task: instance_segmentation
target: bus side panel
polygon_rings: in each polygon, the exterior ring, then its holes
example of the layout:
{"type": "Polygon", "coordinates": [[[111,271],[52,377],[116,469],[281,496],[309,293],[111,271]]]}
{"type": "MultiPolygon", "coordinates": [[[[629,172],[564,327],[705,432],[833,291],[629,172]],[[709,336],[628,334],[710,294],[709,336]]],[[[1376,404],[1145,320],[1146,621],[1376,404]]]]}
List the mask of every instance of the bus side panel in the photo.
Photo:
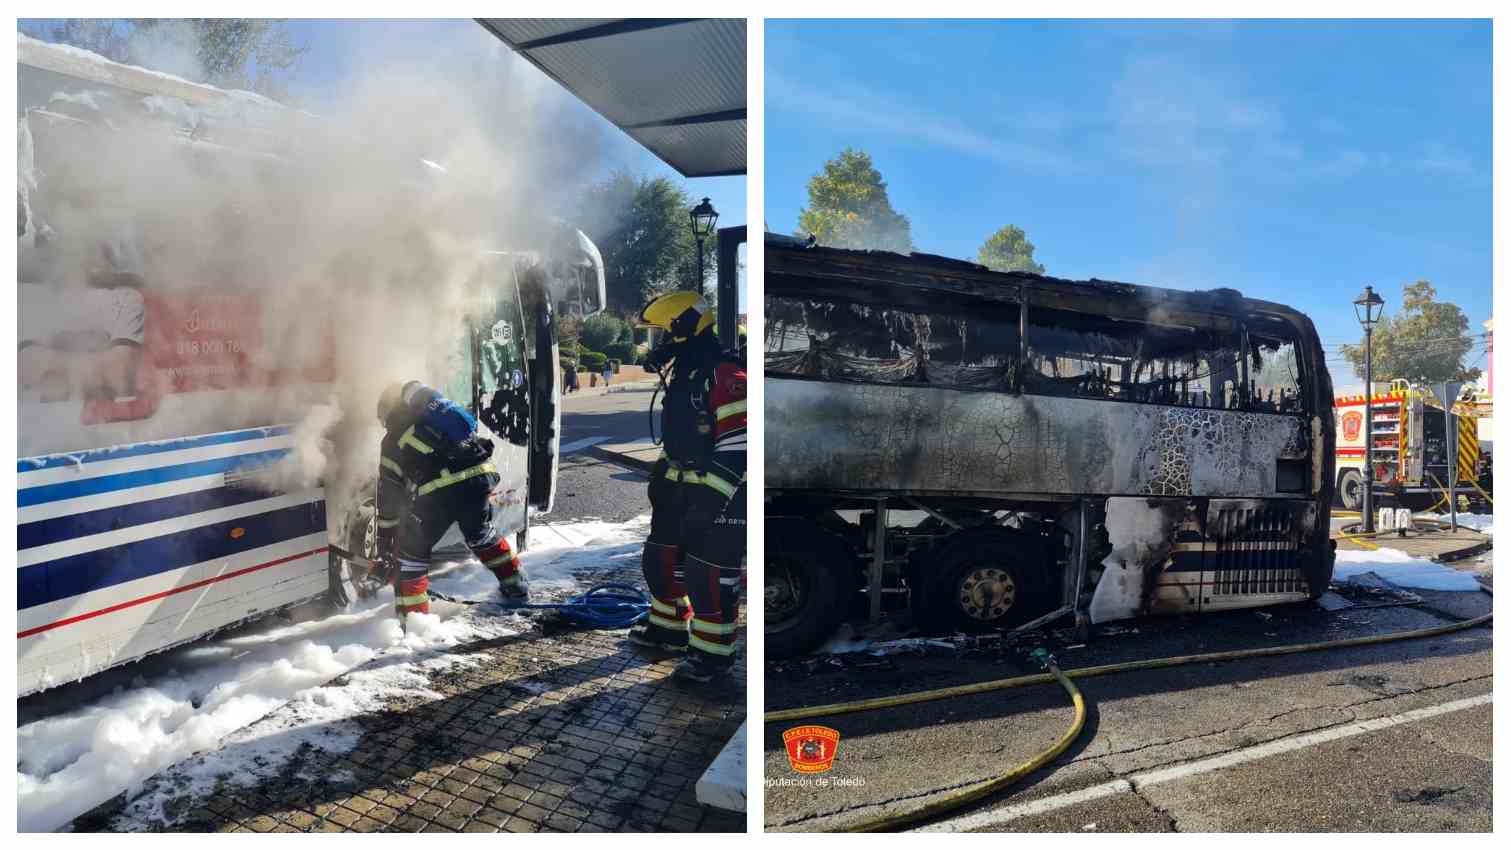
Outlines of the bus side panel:
{"type": "Polygon", "coordinates": [[[1088,611],[1093,624],[1148,614],[1192,613],[1236,609],[1303,600],[1324,589],[1311,584],[1324,554],[1308,544],[1318,521],[1316,503],[1303,500],[1214,499],[1115,497],[1106,500],[1105,525],[1111,550],[1103,562],[1088,611]]]}
{"type": "Polygon", "coordinates": [[[767,378],[766,437],[769,455],[782,460],[766,466],[766,486],[775,489],[837,489],[992,495],[1009,493],[1292,498],[1306,494],[1277,490],[1277,461],[1306,459],[1309,429],[1301,417],[1030,395],[776,378],[767,378]]]}
{"type": "Polygon", "coordinates": [[[263,428],[21,460],[18,464],[18,686],[20,695],[77,679],[195,638],[257,615],[318,596],[327,588],[325,500],[321,487],[282,493],[255,484],[255,476],[289,454],[293,439],[287,428],[263,428]]]}

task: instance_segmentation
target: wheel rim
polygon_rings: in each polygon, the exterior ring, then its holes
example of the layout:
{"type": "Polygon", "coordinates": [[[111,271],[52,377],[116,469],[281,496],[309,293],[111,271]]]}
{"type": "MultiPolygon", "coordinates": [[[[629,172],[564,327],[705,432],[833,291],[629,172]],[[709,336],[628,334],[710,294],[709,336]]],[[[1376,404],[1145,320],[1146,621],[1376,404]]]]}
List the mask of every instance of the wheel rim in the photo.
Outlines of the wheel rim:
{"type": "Polygon", "coordinates": [[[1360,478],[1353,476],[1345,476],[1343,483],[1343,499],[1350,504],[1357,504],[1362,482],[1360,478]]]}
{"type": "Polygon", "coordinates": [[[1009,572],[999,567],[979,567],[965,574],[958,585],[956,598],[958,606],[965,615],[975,620],[986,622],[1000,619],[1011,610],[1016,601],[1017,589],[1015,581],[1009,572]]]}
{"type": "Polygon", "coordinates": [[[806,593],[801,577],[801,571],[785,559],[768,560],[765,578],[763,610],[768,623],[775,625],[795,617],[802,607],[806,593]]]}

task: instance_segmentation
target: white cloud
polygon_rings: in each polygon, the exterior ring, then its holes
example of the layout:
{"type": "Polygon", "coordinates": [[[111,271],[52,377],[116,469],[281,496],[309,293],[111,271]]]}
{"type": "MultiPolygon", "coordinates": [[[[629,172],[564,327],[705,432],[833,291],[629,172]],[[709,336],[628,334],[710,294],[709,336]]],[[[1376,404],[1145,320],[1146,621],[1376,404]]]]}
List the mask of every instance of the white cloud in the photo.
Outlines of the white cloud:
{"type": "Polygon", "coordinates": [[[1022,116],[993,114],[994,126],[1006,128],[999,133],[987,133],[950,118],[919,109],[856,86],[813,88],[768,69],[766,79],[767,109],[805,115],[829,127],[877,132],[972,156],[990,159],[1010,165],[1063,175],[1075,169],[1073,159],[1051,146],[1021,140],[1013,136],[1031,133],[1046,135],[1046,124],[1026,108],[1022,116]]]}

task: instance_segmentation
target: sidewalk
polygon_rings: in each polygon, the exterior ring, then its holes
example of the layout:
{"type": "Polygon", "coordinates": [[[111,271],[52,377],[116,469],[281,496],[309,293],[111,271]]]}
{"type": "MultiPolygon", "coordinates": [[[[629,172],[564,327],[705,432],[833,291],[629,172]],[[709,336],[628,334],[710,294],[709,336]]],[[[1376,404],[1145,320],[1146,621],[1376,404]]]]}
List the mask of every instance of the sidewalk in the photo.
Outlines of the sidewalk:
{"type": "MultiPolygon", "coordinates": [[[[312,746],[274,776],[249,783],[228,777],[197,802],[172,825],[141,820],[123,795],[74,820],[73,831],[160,830],[234,832],[498,832],[669,831],[744,832],[745,816],[698,804],[695,784],[745,718],[745,664],[743,647],[731,679],[720,687],[689,689],[668,679],[676,660],[639,652],[625,641],[625,630],[599,631],[568,626],[550,614],[536,614],[519,634],[450,648],[457,662],[432,672],[427,686],[355,720],[361,732],[354,748],[312,746]]],[[[299,710],[288,703],[237,733],[224,746],[256,746],[260,727],[277,728],[279,715],[299,710]]],[[[148,788],[186,788],[197,756],[161,772],[146,782],[148,788]]],[[[639,581],[639,563],[620,562],[583,579],[588,582],[639,581]]],[[[744,616],[737,639],[744,646],[744,616]]]]}
{"type": "Polygon", "coordinates": [[[598,386],[589,386],[586,375],[580,376],[580,389],[571,393],[563,392],[564,403],[569,403],[574,399],[599,396],[612,392],[635,391],[649,392],[654,388],[659,376],[654,373],[645,373],[637,367],[638,372],[633,372],[626,366],[620,374],[614,376],[611,384],[604,386],[600,378],[598,386]]]}
{"type": "Polygon", "coordinates": [[[1378,532],[1372,536],[1359,533],[1357,523],[1348,524],[1336,539],[1339,550],[1367,550],[1381,548],[1397,549],[1413,557],[1443,562],[1458,560],[1480,554],[1491,549],[1494,537],[1460,526],[1456,532],[1450,529],[1445,518],[1440,527],[1436,522],[1417,517],[1415,529],[1405,532],[1403,536],[1394,531],[1378,532]]]}

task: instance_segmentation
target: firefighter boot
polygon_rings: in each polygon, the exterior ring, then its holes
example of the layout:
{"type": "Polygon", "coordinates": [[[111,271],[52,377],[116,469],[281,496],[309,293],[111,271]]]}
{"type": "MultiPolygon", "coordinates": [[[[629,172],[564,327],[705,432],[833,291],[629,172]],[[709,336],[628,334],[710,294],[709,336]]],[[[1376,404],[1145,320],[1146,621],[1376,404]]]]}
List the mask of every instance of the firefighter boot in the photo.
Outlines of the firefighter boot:
{"type": "Polygon", "coordinates": [[[636,645],[671,652],[683,652],[688,644],[688,621],[692,613],[679,572],[680,547],[648,541],[642,553],[642,570],[652,596],[651,608],[647,620],[631,629],[628,639],[636,645]]]}
{"type": "Polygon", "coordinates": [[[529,588],[518,557],[514,555],[506,538],[500,535],[494,542],[473,549],[474,555],[492,572],[499,583],[502,598],[506,607],[522,607],[530,602],[529,588]]]}
{"type": "Polygon", "coordinates": [[[702,684],[727,677],[735,662],[734,656],[719,656],[695,650],[690,650],[687,657],[678,664],[672,675],[673,679],[680,682],[702,684]]]}
{"type": "Polygon", "coordinates": [[[631,628],[628,637],[629,641],[639,646],[669,652],[684,652],[688,646],[687,619],[692,615],[685,599],[664,599],[653,597],[651,610],[646,621],[631,628]]]}

